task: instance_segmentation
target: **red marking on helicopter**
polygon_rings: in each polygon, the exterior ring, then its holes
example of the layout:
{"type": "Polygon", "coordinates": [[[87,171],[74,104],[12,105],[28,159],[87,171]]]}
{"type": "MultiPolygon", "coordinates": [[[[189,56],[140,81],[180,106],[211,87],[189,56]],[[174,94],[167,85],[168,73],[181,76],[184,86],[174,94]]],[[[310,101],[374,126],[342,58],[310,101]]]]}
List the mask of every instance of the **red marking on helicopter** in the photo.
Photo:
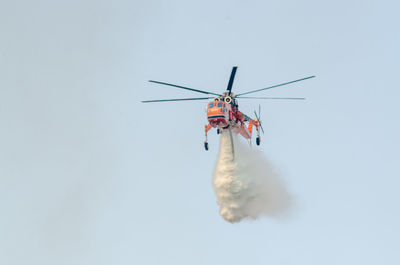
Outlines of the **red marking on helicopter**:
{"type": "Polygon", "coordinates": [[[235,65],[232,70],[226,91],[221,94],[210,92],[158,81],[149,80],[149,82],[175,87],[204,94],[217,96],[215,97],[189,98],[177,99],[171,99],[149,100],[141,101],[144,103],[178,101],[201,100],[213,100],[207,104],[207,116],[208,124],[205,125],[205,138],[204,146],[207,151],[208,149],[207,134],[210,129],[217,128],[217,134],[222,130],[230,130],[248,139],[252,138],[253,127],[255,127],[257,135],[256,138],[256,144],[260,145],[260,128],[263,133],[264,131],[261,124],[260,115],[260,105],[259,108],[259,113],[254,112],[256,119],[253,119],[239,111],[237,100],[238,98],[249,99],[273,99],[296,100],[303,100],[306,98],[280,97],[242,97],[245,95],[277,87],[282,86],[312,78],[316,76],[311,76],[280,84],[246,92],[235,95],[231,92],[237,68],[235,65]]]}

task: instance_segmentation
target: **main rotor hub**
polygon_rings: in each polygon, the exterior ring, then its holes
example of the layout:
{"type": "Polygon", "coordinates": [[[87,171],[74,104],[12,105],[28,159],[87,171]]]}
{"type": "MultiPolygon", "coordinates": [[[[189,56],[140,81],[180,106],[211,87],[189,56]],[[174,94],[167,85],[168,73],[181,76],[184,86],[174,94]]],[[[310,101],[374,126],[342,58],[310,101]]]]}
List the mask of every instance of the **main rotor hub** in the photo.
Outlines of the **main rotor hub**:
{"type": "Polygon", "coordinates": [[[214,98],[214,101],[222,101],[228,104],[230,104],[236,106],[237,106],[236,95],[232,93],[227,92],[223,92],[221,96],[214,98]]]}

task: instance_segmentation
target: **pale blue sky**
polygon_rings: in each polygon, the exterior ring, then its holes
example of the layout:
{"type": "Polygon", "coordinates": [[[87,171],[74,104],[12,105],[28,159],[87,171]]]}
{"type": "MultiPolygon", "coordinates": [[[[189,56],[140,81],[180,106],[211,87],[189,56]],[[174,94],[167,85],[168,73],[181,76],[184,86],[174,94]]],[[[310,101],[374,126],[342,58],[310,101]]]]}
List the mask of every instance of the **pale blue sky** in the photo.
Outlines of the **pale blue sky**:
{"type": "Polygon", "coordinates": [[[399,115],[399,87],[397,79],[400,59],[399,4],[395,1],[164,1],[21,1],[0,1],[0,264],[14,265],[31,264],[117,265],[134,264],[219,264],[269,264],[296,265],[399,264],[400,224],[399,115]],[[280,172],[294,198],[294,206],[291,215],[281,220],[265,219],[232,225],[220,218],[211,181],[219,141],[215,131],[210,132],[210,152],[203,151],[205,115],[205,102],[185,102],[165,104],[141,104],[139,100],[199,96],[191,92],[149,83],[149,79],[175,83],[220,93],[226,88],[232,65],[239,65],[233,90],[239,93],[315,74],[318,78],[256,94],[262,96],[305,96],[307,101],[239,101],[241,109],[250,115],[260,102],[265,133],[260,147],[280,172]]]}

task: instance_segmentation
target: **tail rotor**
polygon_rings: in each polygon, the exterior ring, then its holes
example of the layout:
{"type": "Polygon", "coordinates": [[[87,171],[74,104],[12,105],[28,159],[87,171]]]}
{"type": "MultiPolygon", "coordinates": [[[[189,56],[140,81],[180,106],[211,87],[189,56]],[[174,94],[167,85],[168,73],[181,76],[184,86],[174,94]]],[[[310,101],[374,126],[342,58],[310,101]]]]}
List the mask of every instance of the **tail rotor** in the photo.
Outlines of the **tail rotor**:
{"type": "Polygon", "coordinates": [[[256,111],[254,111],[254,113],[256,117],[258,126],[257,127],[257,131],[256,144],[259,145],[260,145],[260,130],[258,129],[262,129],[261,130],[264,135],[264,132],[260,118],[261,118],[261,107],[259,104],[259,108],[258,115],[256,111]]]}
{"type": "Polygon", "coordinates": [[[260,127],[263,134],[264,134],[264,131],[262,125],[260,117],[261,119],[261,107],[259,104],[259,110],[258,115],[256,111],[254,111],[254,113],[257,119],[259,126],[260,127]]]}

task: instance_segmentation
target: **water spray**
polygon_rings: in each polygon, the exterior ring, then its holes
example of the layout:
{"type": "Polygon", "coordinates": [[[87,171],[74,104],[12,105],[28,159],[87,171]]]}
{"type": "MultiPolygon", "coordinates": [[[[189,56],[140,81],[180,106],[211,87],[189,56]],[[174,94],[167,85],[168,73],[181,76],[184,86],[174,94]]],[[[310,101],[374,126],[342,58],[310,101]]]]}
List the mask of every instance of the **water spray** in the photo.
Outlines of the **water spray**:
{"type": "Polygon", "coordinates": [[[227,221],[233,223],[239,222],[245,219],[256,219],[262,216],[277,216],[289,207],[290,197],[286,189],[271,165],[264,157],[260,151],[254,150],[246,143],[238,139],[237,135],[230,130],[223,130],[220,139],[220,147],[215,169],[213,183],[221,216],[227,221]]]}

